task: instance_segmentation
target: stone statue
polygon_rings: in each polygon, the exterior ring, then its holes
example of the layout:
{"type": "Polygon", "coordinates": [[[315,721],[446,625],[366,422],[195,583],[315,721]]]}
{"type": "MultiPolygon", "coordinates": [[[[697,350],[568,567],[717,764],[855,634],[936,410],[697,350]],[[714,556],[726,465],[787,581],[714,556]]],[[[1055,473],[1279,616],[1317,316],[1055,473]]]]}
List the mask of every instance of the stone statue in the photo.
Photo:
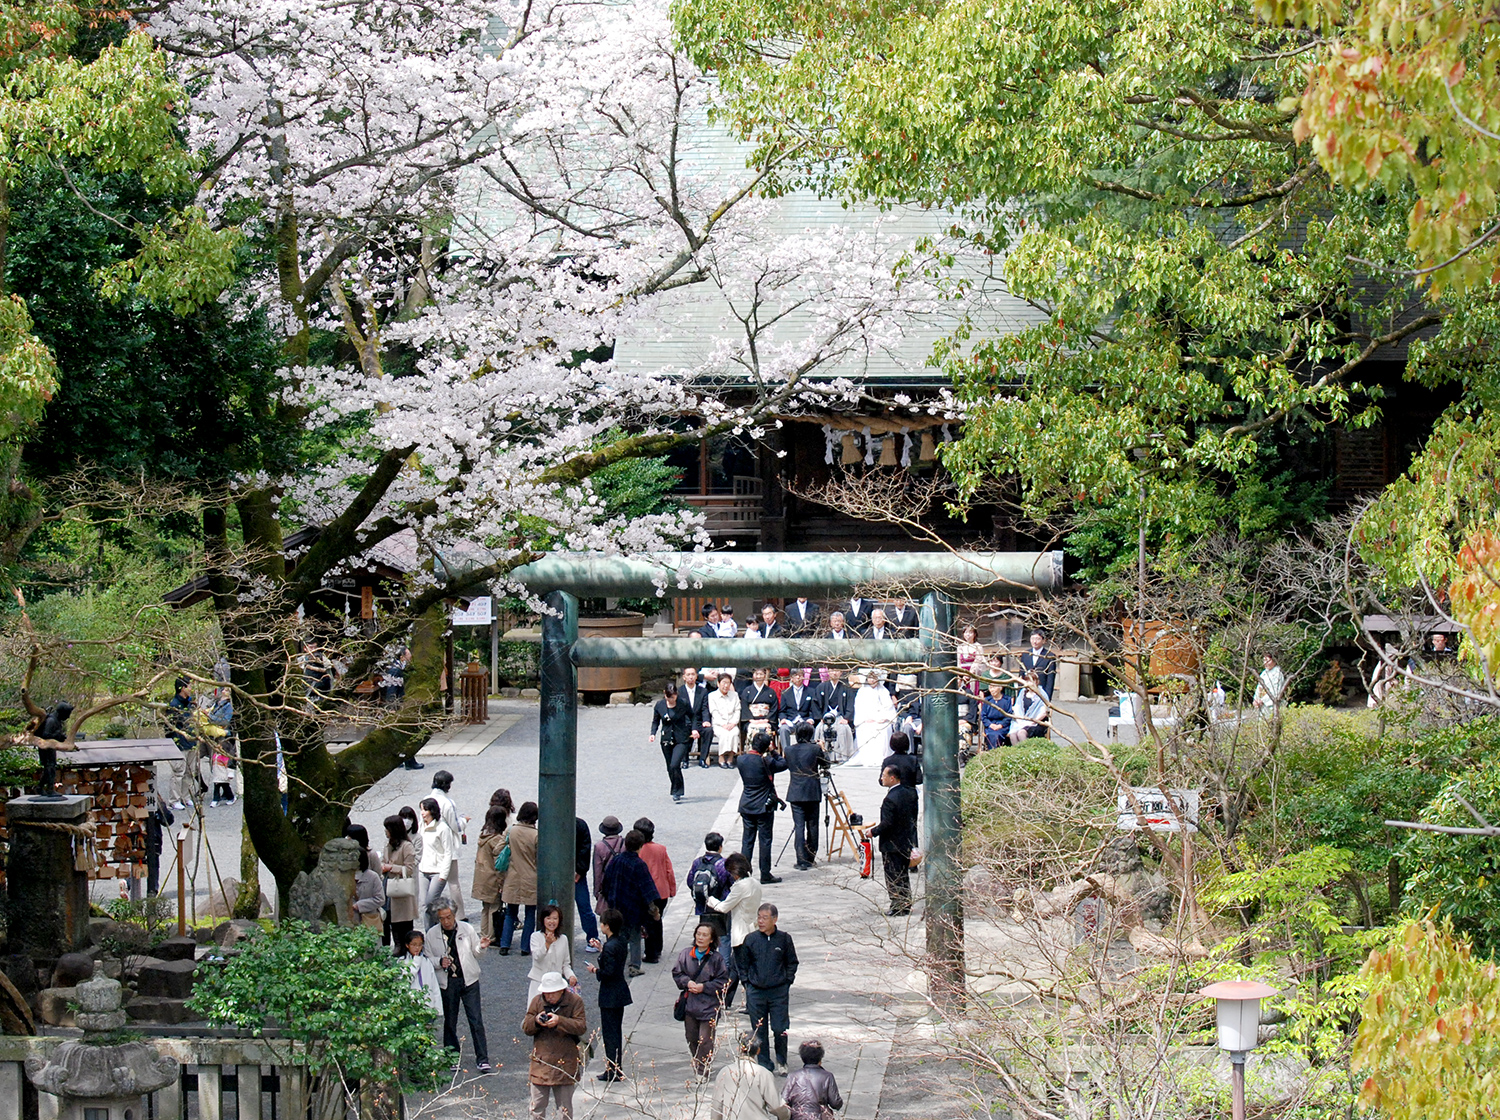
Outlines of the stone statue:
{"type": "Polygon", "coordinates": [[[310,923],[326,921],[328,912],[332,908],[334,923],[342,925],[354,924],[350,905],[355,893],[355,877],[359,864],[359,844],[352,839],[339,838],[328,841],[322,848],[317,865],[312,872],[300,872],[292,884],[289,899],[290,918],[310,923]]]}

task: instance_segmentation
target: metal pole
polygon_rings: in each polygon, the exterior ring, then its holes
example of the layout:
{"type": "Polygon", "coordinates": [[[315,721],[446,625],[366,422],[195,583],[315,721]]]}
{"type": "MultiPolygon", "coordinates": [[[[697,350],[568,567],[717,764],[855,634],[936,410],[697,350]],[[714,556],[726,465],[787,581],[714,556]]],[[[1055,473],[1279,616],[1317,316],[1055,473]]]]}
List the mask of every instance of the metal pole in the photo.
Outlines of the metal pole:
{"type": "Polygon", "coordinates": [[[1246,1053],[1242,1051],[1238,1051],[1230,1053],[1230,1058],[1232,1065],[1232,1120],[1245,1120],[1245,1069],[1246,1053]]]}
{"type": "Polygon", "coordinates": [[[954,671],[956,660],[953,639],[953,601],[936,591],[925,596],[921,614],[922,642],[929,648],[929,668],[924,678],[923,761],[925,825],[926,949],[932,962],[929,984],[935,1000],[944,1006],[961,1006],[965,993],[964,926],[961,855],[962,825],[959,767],[958,709],[954,671]]]}
{"type": "Polygon", "coordinates": [[[574,919],[574,881],[576,826],[577,690],[577,676],[570,652],[578,637],[578,599],[570,593],[554,591],[544,597],[548,609],[558,613],[543,615],[540,666],[539,830],[537,864],[538,904],[555,903],[563,912],[559,929],[571,936],[574,919]]]}
{"type": "Polygon", "coordinates": [[[186,936],[187,929],[186,920],[186,892],[184,854],[184,847],[185,829],[178,832],[176,840],[177,882],[177,924],[179,937],[186,936]]]}

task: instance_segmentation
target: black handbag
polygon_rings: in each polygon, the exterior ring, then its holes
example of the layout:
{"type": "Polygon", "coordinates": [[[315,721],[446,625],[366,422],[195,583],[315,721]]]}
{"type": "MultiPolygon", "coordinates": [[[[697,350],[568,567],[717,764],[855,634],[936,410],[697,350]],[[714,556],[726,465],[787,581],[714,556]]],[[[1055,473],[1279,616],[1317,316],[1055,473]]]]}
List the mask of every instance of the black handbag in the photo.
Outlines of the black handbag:
{"type": "MultiPolygon", "coordinates": [[[[684,1022],[687,1017],[687,1001],[689,993],[686,989],[681,989],[674,1005],[673,1014],[675,1021],[684,1022]]],[[[707,959],[706,956],[691,980],[696,983],[702,971],[707,959]]]]}

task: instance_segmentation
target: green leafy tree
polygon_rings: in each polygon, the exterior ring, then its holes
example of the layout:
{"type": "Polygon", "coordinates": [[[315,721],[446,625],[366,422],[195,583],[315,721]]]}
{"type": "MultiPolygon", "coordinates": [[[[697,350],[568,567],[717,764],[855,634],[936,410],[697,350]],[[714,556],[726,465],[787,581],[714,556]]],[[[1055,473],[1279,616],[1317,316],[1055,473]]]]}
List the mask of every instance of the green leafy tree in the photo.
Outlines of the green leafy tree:
{"type": "MultiPolygon", "coordinates": [[[[1500,844],[1494,836],[1415,832],[1403,847],[1401,859],[1408,870],[1407,905],[1414,914],[1433,913],[1451,922],[1454,929],[1472,941],[1474,953],[1493,959],[1500,951],[1500,844]]],[[[1470,772],[1452,778],[1418,817],[1422,823],[1457,828],[1477,828],[1478,823],[1463,804],[1465,800],[1490,821],[1500,820],[1500,760],[1492,757],[1470,772]]]]}
{"type": "Polygon", "coordinates": [[[1356,1075],[1364,1074],[1359,1100],[1364,1107],[1391,1120],[1423,1120],[1441,1115],[1446,1120],[1488,1120],[1495,1116],[1496,1069],[1500,1069],[1500,972],[1495,963],[1476,959],[1468,944],[1447,923],[1409,922],[1387,949],[1372,953],[1362,972],[1371,988],[1364,1001],[1351,1064],[1356,1075]]]}
{"type": "Polygon", "coordinates": [[[362,927],[327,926],[317,931],[293,921],[239,944],[236,954],[221,962],[203,966],[196,981],[190,1006],[213,1025],[250,1030],[274,1052],[288,1041],[298,1044],[311,1075],[322,1079],[317,1095],[317,1117],[344,1116],[346,1093],[357,1082],[374,1087],[382,1115],[397,1115],[394,1102],[403,1090],[433,1090],[452,1059],[433,1039],[433,1011],[425,996],[412,987],[407,968],[362,927]]]}

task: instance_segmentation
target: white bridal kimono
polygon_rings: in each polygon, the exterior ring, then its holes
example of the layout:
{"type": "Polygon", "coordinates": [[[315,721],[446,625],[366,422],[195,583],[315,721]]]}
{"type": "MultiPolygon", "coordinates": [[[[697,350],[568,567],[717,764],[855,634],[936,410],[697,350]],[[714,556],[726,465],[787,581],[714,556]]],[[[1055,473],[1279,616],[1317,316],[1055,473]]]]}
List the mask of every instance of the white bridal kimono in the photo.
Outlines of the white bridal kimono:
{"type": "Polygon", "coordinates": [[[890,752],[890,738],[896,718],[895,704],[890,694],[881,684],[864,684],[856,691],[854,709],[854,725],[857,747],[854,757],[842,765],[852,767],[879,767],[890,752]]]}

